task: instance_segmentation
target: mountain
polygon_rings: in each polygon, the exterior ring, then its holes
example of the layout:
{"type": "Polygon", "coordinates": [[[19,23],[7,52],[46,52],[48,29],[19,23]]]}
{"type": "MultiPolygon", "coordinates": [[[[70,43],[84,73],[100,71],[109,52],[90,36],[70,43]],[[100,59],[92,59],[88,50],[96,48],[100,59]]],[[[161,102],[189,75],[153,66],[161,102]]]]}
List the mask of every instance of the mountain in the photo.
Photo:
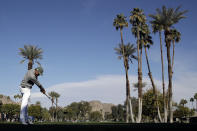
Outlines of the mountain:
{"type": "Polygon", "coordinates": [[[5,104],[16,104],[16,102],[15,102],[12,100],[11,100],[9,96],[7,96],[0,94],[0,103],[5,104]]]}
{"type": "Polygon", "coordinates": [[[92,100],[94,101],[90,101],[89,103],[92,108],[92,113],[94,111],[98,111],[102,113],[103,117],[105,114],[106,113],[111,113],[112,112],[111,107],[116,105],[112,104],[113,103],[103,103],[97,100],[92,100]]]}

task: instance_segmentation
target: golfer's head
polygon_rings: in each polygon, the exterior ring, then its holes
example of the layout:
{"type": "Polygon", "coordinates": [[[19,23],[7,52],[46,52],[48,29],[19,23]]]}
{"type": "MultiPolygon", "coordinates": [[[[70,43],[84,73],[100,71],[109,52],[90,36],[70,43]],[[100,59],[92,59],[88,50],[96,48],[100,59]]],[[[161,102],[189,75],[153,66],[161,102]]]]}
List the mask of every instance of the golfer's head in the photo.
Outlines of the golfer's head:
{"type": "Polygon", "coordinates": [[[35,68],[35,73],[37,76],[42,75],[43,75],[43,69],[40,65],[40,67],[35,68]]]}

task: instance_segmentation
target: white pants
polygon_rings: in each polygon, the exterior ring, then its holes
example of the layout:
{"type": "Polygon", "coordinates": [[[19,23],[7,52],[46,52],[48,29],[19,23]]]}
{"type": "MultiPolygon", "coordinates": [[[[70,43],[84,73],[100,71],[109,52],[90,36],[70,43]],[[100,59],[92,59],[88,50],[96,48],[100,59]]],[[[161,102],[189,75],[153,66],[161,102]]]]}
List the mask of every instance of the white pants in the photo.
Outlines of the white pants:
{"type": "Polygon", "coordinates": [[[22,94],[22,100],[20,114],[20,121],[23,122],[27,122],[28,120],[28,115],[27,108],[30,96],[30,91],[32,90],[28,88],[24,88],[20,87],[20,91],[22,94]]]}

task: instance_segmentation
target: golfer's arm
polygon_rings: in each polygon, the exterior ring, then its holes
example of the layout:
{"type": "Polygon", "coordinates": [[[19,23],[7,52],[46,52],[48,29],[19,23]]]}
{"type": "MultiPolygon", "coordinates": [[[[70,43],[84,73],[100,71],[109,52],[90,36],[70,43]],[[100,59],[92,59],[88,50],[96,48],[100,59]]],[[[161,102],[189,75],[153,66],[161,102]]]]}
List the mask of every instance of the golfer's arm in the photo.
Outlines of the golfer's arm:
{"type": "Polygon", "coordinates": [[[43,87],[37,79],[32,79],[31,81],[35,83],[40,89],[40,90],[44,90],[44,88],[43,87]]]}

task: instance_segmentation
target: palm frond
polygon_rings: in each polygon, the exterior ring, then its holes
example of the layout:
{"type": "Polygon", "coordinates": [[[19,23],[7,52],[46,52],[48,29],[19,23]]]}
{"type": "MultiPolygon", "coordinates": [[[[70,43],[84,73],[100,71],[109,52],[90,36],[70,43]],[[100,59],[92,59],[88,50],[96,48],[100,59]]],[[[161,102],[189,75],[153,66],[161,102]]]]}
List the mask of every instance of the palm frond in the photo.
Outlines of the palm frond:
{"type": "Polygon", "coordinates": [[[124,27],[128,27],[128,23],[125,16],[122,14],[118,14],[114,20],[113,25],[116,29],[116,30],[121,29],[124,27]]]}
{"type": "Polygon", "coordinates": [[[28,45],[24,45],[24,48],[19,48],[19,55],[20,55],[25,59],[32,60],[34,63],[34,60],[41,59],[42,59],[43,50],[40,48],[37,47],[39,46],[28,45]]]}

